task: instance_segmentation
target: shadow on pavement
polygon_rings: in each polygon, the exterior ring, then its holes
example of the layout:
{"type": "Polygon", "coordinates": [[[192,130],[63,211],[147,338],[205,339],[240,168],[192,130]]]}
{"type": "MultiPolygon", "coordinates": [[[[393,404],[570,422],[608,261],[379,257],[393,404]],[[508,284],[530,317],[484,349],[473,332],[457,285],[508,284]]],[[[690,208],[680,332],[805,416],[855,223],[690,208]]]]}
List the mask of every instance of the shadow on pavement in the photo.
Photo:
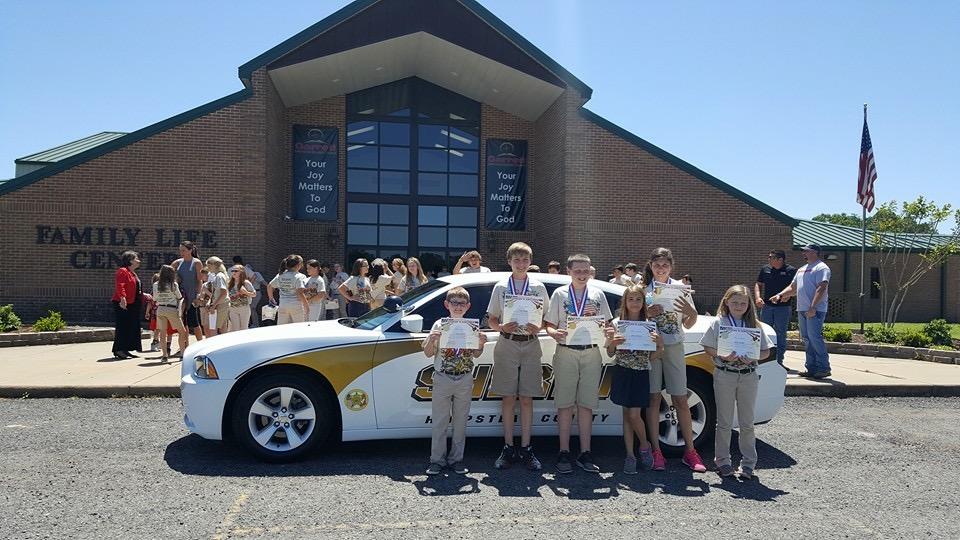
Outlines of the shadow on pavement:
{"type": "MultiPolygon", "coordinates": [[[[428,439],[383,440],[339,443],[319,451],[310,459],[288,464],[273,464],[257,461],[236,446],[207,440],[195,435],[189,435],[168,444],[163,458],[171,469],[186,475],[238,477],[258,477],[379,475],[414,487],[420,495],[427,496],[479,493],[482,486],[494,489],[503,497],[542,497],[544,487],[559,496],[577,500],[600,500],[618,497],[622,491],[641,493],[659,492],[680,497],[702,497],[715,488],[726,490],[741,499],[772,500],[786,492],[765,487],[757,479],[747,483],[720,483],[716,473],[694,474],[676,459],[668,459],[668,469],[664,472],[641,471],[637,476],[622,474],[623,455],[622,440],[618,437],[593,437],[593,453],[602,474],[590,474],[576,468],[572,474],[560,475],[555,472],[555,457],[558,451],[556,437],[534,437],[535,450],[543,463],[543,471],[529,471],[518,464],[507,470],[495,470],[493,464],[503,442],[498,438],[468,438],[464,462],[470,470],[469,475],[459,475],[446,468],[439,476],[425,476],[430,443],[428,439]]],[[[764,468],[788,468],[797,463],[792,457],[761,441],[757,441],[761,475],[764,468]]],[[[713,464],[711,451],[703,453],[704,462],[713,464]]],[[[575,436],[571,448],[578,449],[575,436]]]]}

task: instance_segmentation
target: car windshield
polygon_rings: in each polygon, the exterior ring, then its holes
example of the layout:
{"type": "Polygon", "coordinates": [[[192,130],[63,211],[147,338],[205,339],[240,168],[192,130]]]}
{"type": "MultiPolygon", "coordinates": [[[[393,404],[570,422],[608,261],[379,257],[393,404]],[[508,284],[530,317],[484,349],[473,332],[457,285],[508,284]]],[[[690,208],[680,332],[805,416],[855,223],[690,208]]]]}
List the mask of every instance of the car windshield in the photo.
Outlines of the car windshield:
{"type": "MultiPolygon", "coordinates": [[[[371,330],[380,326],[395,314],[387,311],[381,306],[357,318],[353,323],[353,327],[367,330],[371,330]]],[[[436,280],[430,281],[412,290],[407,292],[401,296],[404,306],[411,306],[426,296],[449,284],[443,281],[436,280]]]]}

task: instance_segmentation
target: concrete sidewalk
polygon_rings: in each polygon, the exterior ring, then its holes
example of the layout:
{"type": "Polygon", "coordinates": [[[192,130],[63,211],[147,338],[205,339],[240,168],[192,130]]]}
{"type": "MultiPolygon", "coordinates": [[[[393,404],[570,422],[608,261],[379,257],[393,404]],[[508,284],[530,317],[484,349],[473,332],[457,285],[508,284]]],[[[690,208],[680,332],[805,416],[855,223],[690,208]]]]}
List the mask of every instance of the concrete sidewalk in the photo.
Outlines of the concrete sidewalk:
{"type": "MultiPolygon", "coordinates": [[[[160,361],[160,353],[140,353],[138,358],[117,361],[110,352],[110,342],[0,348],[0,398],[39,397],[179,396],[180,358],[163,365],[160,361]]],[[[960,366],[919,361],[831,354],[832,378],[819,381],[804,379],[794,374],[788,375],[785,393],[789,396],[817,396],[840,397],[871,396],[960,396],[960,366]]],[[[803,370],[803,351],[787,351],[786,365],[797,370],[803,370]]],[[[149,340],[144,340],[145,348],[149,348],[149,340]]]]}

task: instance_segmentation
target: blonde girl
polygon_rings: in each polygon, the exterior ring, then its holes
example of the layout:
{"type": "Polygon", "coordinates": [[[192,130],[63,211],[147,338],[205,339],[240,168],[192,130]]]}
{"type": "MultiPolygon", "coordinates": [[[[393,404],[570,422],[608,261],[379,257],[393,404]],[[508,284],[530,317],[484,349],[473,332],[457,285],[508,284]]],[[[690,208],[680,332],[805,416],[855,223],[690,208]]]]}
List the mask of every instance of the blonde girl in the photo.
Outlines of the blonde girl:
{"type": "Polygon", "coordinates": [[[188,335],[181,318],[180,303],[183,297],[179,286],[176,281],[177,272],[171,265],[162,265],[158,279],[153,285],[153,298],[157,305],[157,327],[161,335],[160,346],[162,354],[162,361],[167,362],[169,358],[169,343],[167,337],[167,331],[168,325],[178,331],[179,349],[178,355],[182,356],[183,350],[187,347],[188,335]]]}
{"type": "MultiPolygon", "coordinates": [[[[625,474],[636,474],[638,464],[634,449],[639,438],[640,456],[640,463],[644,469],[652,469],[654,458],[647,436],[642,410],[649,405],[649,373],[651,361],[659,361],[663,351],[663,341],[657,332],[652,335],[657,345],[657,351],[620,350],[616,348],[625,342],[625,337],[618,333],[607,339],[605,345],[609,357],[614,357],[614,364],[611,368],[612,375],[610,397],[612,402],[623,407],[623,432],[626,455],[623,469],[625,474]]],[[[645,289],[639,285],[630,285],[625,291],[621,301],[618,317],[612,324],[615,329],[619,321],[646,321],[645,289]]]]}
{"type": "Polygon", "coordinates": [[[739,427],[739,448],[741,453],[740,476],[744,479],[751,479],[757,462],[754,425],[754,416],[759,377],[756,371],[759,361],[768,358],[773,342],[760,330],[760,358],[752,358],[731,353],[725,356],[719,356],[717,351],[720,332],[722,327],[760,328],[749,289],[742,285],[734,285],[727,289],[718,307],[718,317],[705,332],[700,342],[706,353],[714,358],[714,394],[717,411],[717,420],[715,440],[715,461],[721,478],[734,475],[730,451],[732,424],[735,406],[739,427]]]}
{"type": "Polygon", "coordinates": [[[230,278],[228,283],[229,305],[228,311],[229,331],[245,330],[249,327],[251,306],[251,299],[257,294],[250,281],[246,279],[246,270],[244,265],[238,264],[230,268],[230,278]]]}
{"type": "Polygon", "coordinates": [[[229,294],[227,284],[229,278],[222,260],[216,256],[206,259],[206,267],[208,271],[208,281],[211,293],[210,301],[206,308],[205,314],[208,320],[207,337],[211,337],[226,332],[229,321],[229,294]]]}
{"type": "MultiPolygon", "coordinates": [[[[657,330],[663,339],[664,349],[661,361],[651,364],[650,375],[650,403],[645,412],[654,459],[653,470],[665,470],[666,462],[659,444],[661,390],[665,388],[671,399],[685,444],[682,462],[695,472],[706,472],[706,467],[693,445],[692,418],[688,402],[685,357],[683,348],[684,330],[695,326],[697,315],[691,295],[686,295],[675,301],[672,310],[666,310],[661,306],[648,301],[647,316],[657,323],[657,330]]],[[[654,283],[682,285],[681,281],[670,278],[674,263],[672,252],[663,247],[653,250],[643,272],[643,284],[648,295],[654,295],[654,283]]]]}
{"type": "Polygon", "coordinates": [[[398,257],[392,260],[391,264],[393,271],[390,287],[389,288],[392,294],[402,294],[403,290],[401,288],[403,278],[406,276],[407,269],[404,260],[398,257]]]}
{"type": "Polygon", "coordinates": [[[428,279],[422,268],[420,261],[415,257],[410,257],[407,261],[406,266],[407,272],[402,282],[401,289],[400,293],[404,293],[413,289],[427,282],[428,279]]]}

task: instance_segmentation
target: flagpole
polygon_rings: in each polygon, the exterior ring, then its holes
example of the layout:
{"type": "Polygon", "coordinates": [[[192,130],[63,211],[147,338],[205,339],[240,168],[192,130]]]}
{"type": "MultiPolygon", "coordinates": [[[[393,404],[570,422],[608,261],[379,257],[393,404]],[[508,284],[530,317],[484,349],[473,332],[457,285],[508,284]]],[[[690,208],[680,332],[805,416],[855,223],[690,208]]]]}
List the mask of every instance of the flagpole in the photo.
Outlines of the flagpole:
{"type": "MultiPolygon", "coordinates": [[[[864,300],[865,296],[864,292],[865,264],[866,229],[866,204],[862,205],[862,232],[861,258],[860,273],[861,271],[860,281],[859,305],[860,323],[860,330],[861,336],[864,332],[864,300]]],[[[864,114],[864,122],[866,125],[867,111],[867,105],[865,102],[863,106],[864,114]]]]}

